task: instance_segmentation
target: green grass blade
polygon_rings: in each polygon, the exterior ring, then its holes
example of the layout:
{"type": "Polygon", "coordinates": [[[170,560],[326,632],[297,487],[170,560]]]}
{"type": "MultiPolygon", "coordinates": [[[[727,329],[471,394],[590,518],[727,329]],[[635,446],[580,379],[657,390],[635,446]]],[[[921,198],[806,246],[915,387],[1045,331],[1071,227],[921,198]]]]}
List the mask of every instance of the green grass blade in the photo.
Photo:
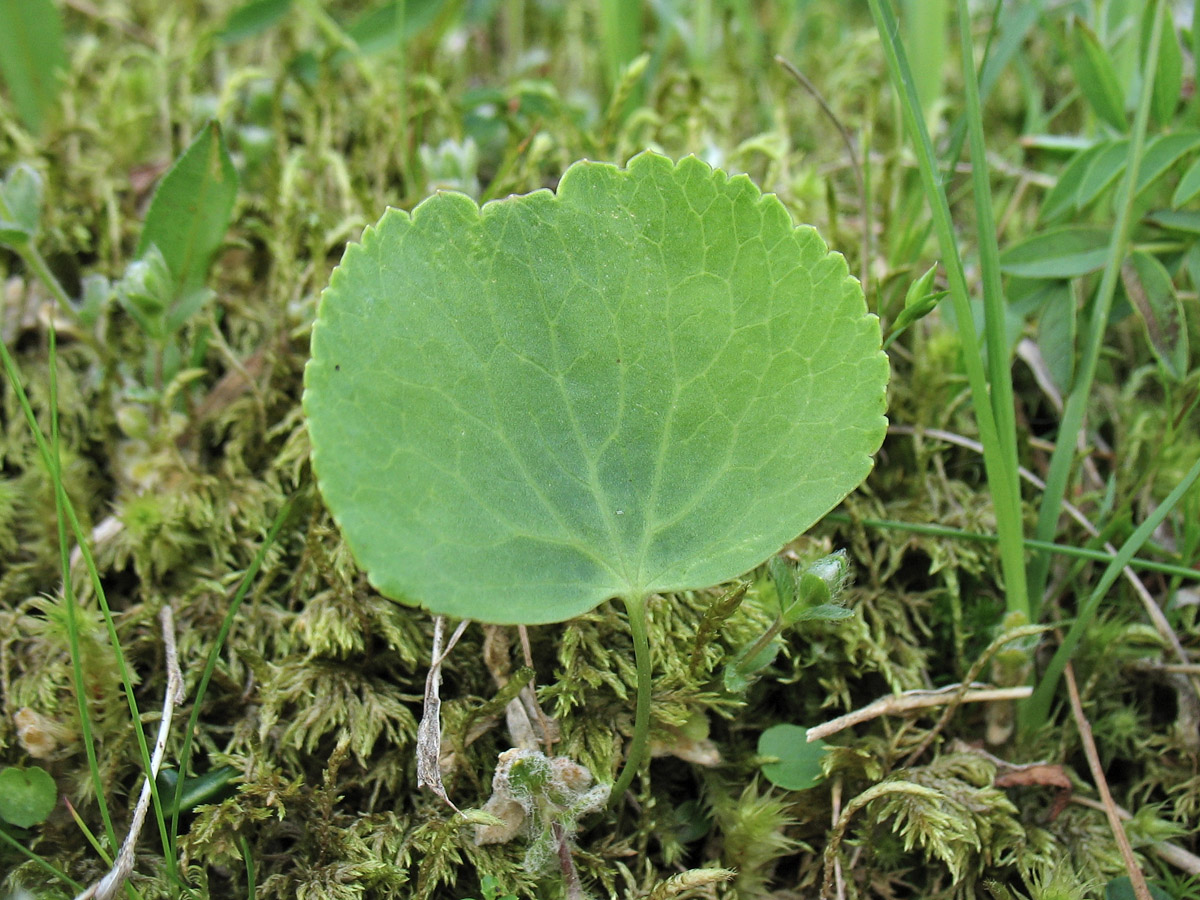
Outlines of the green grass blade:
{"type": "Polygon", "coordinates": [[[982,108],[972,50],[971,20],[966,0],[958,0],[958,10],[967,130],[971,156],[971,165],[982,280],[990,395],[995,424],[1001,445],[996,455],[1000,467],[999,478],[993,480],[989,471],[989,481],[997,511],[997,519],[1006,576],[1021,575],[1014,583],[1006,583],[1007,606],[1010,611],[1029,612],[1023,544],[1023,522],[1018,464],[1015,405],[1012,384],[1011,367],[1005,321],[1006,313],[1000,266],[997,233],[983,131],[982,108]],[[1004,516],[999,513],[1000,505],[1007,507],[1004,516]]]}
{"type": "MultiPolygon", "coordinates": [[[[70,588],[69,553],[63,522],[65,518],[82,556],[101,610],[129,709],[144,771],[149,774],[151,770],[151,758],[141,720],[129,668],[95,562],[73,504],[62,483],[56,446],[52,448],[39,428],[15,362],[5,345],[0,341],[0,354],[7,375],[25,415],[40,456],[54,483],[60,531],[60,552],[65,554],[63,561],[64,599],[68,598],[66,606],[73,667],[79,668],[78,624],[72,637],[70,620],[75,610],[74,595],[70,588]]],[[[81,699],[81,729],[85,729],[85,749],[89,755],[89,765],[94,765],[94,744],[90,737],[90,721],[87,716],[81,669],[77,673],[76,689],[81,699]]],[[[102,785],[98,784],[97,798],[108,837],[114,848],[119,846],[103,795],[102,785]]],[[[161,838],[166,846],[165,819],[154,780],[150,779],[152,796],[161,838]]],[[[54,399],[54,359],[53,328],[51,328],[51,394],[54,399]]],[[[168,874],[174,878],[175,872],[174,858],[167,857],[168,874]]],[[[56,404],[51,402],[52,430],[56,428],[56,404]]],[[[97,765],[93,776],[99,778],[97,765]]]]}
{"type": "MultiPolygon", "coordinates": [[[[1161,0],[1156,0],[1155,21],[1142,79],[1142,92],[1135,117],[1128,158],[1118,197],[1116,222],[1113,230],[1107,261],[1088,323],[1085,342],[1072,388],[1066,402],[1047,477],[1035,535],[1041,541],[1051,542],[1057,532],[1058,521],[1073,466],[1078,438],[1081,433],[1122,264],[1127,253],[1133,214],[1133,201],[1144,149],[1153,81],[1161,34],[1160,19],[1164,12],[1161,0]]],[[[1029,567],[1029,593],[1035,617],[1049,576],[1049,555],[1042,553],[1034,554],[1029,567]]]]}
{"type": "Polygon", "coordinates": [[[38,855],[26,848],[0,827],[0,840],[41,867],[50,874],[58,878],[78,893],[83,891],[84,887],[47,861],[38,855]]]}
{"type": "Polygon", "coordinates": [[[180,801],[190,762],[193,735],[196,730],[204,697],[226,639],[249,588],[260,569],[270,548],[274,543],[287,520],[293,507],[293,500],[288,500],[277,514],[266,536],[242,578],[226,613],[205,665],[195,696],[180,750],[178,771],[179,775],[170,807],[172,811],[169,833],[171,840],[163,845],[169,847],[168,856],[173,858],[178,828],[180,801]]]}
{"type": "MultiPolygon", "coordinates": [[[[1005,443],[999,438],[990,400],[987,379],[978,349],[978,337],[975,332],[963,262],[958,248],[947,199],[915,89],[898,35],[896,20],[883,0],[868,0],[879,32],[893,83],[899,95],[904,119],[915,146],[920,175],[930,207],[946,270],[966,369],[984,453],[985,467],[989,483],[1003,502],[1007,467],[1003,456],[1005,443]]],[[[1002,536],[1002,565],[1006,582],[1008,609],[1029,615],[1022,589],[1013,586],[1025,576],[1020,540],[1023,535],[1021,520],[1013,521],[1011,502],[996,503],[997,526],[1002,536]]]]}
{"type": "MultiPolygon", "coordinates": [[[[998,535],[966,531],[950,526],[885,519],[867,518],[853,518],[843,513],[831,513],[823,520],[845,524],[856,523],[868,527],[960,540],[988,543],[998,543],[998,535]]],[[[1099,549],[1039,541],[1031,538],[1025,538],[1022,544],[1028,549],[1041,551],[1070,558],[1109,563],[1117,558],[1115,554],[1099,549]]],[[[1171,575],[1176,578],[1191,581],[1200,581],[1200,569],[1135,556],[1129,560],[1129,567],[1171,575]]]]}
{"type": "Polygon", "coordinates": [[[1019,715],[1022,730],[1028,733],[1036,730],[1047,721],[1054,692],[1061,674],[1088,626],[1094,618],[1101,602],[1125,565],[1129,564],[1138,550],[1150,537],[1200,476],[1200,460],[1197,460],[1171,492],[1155,510],[1127,539],[1107,567],[1099,581],[1080,609],[1074,622],[1047,667],[1033,695],[1020,706],[1019,715]]]}

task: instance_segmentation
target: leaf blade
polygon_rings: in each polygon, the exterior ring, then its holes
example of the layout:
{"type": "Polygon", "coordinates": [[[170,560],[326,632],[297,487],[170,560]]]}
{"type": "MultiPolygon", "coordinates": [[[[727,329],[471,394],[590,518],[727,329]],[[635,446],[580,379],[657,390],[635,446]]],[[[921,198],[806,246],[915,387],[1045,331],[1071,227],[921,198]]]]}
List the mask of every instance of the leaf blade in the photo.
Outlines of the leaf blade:
{"type": "Polygon", "coordinates": [[[579,162],[564,174],[556,197],[545,191],[478,206],[461,194],[438,194],[409,214],[391,210],[345,256],[322,299],[306,376],[305,404],[319,485],[358,559],[382,593],[444,613],[502,623],[559,621],[585,612],[607,598],[717,584],[751,568],[826,512],[863,478],[882,437],[886,360],[879,351],[879,327],[841,260],[808,228],[795,229],[779,201],[692,158],[677,163],[645,153],[625,168],[579,162]],[[344,412],[348,397],[361,408],[365,397],[403,424],[386,427],[366,408],[344,412]],[[826,345],[843,346],[836,361],[828,350],[820,379],[803,376],[826,345]],[[822,432],[829,410],[850,410],[822,432]]]}
{"type": "Polygon", "coordinates": [[[210,261],[223,240],[231,220],[238,187],[238,176],[217,122],[211,121],[168,171],[156,190],[147,213],[137,249],[138,257],[144,256],[151,245],[157,246],[174,278],[177,299],[202,286],[210,261]]]}

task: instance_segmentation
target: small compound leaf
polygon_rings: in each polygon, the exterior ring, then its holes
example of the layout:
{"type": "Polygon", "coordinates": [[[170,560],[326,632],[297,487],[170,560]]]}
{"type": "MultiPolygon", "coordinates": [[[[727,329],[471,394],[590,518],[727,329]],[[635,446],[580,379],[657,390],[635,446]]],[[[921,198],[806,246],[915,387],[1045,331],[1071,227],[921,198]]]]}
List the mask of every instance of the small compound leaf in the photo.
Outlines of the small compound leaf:
{"type": "Polygon", "coordinates": [[[775,762],[764,762],[761,767],[764,776],[773,784],[786,790],[806,790],[819,784],[824,778],[821,762],[826,753],[827,745],[821,740],[807,742],[807,728],[789,724],[778,724],[767,729],[760,736],[756,750],[760,757],[777,759],[775,762]]]}
{"type": "Polygon", "coordinates": [[[140,258],[154,245],[160,251],[173,277],[174,297],[187,295],[202,285],[211,259],[223,240],[230,223],[238,186],[238,177],[217,122],[209,123],[167,172],[152,199],[138,244],[137,254],[140,258]]]}
{"type": "Polygon", "coordinates": [[[54,0],[0,0],[0,75],[7,86],[18,116],[30,133],[39,134],[46,117],[57,101],[61,87],[60,76],[68,64],[60,14],[54,0]]]}
{"type": "Polygon", "coordinates": [[[57,801],[57,792],[54,780],[44,769],[36,766],[27,768],[7,767],[0,771],[0,819],[21,828],[29,828],[43,822],[53,810],[57,801]]]}
{"type": "Polygon", "coordinates": [[[1125,132],[1127,125],[1123,94],[1108,52],[1092,29],[1082,20],[1074,19],[1072,29],[1072,41],[1069,53],[1069,62],[1075,74],[1078,87],[1092,109],[1098,117],[1119,132],[1125,132]]]}
{"type": "Polygon", "coordinates": [[[1153,353],[1174,380],[1179,381],[1187,375],[1189,350],[1183,307],[1170,275],[1156,257],[1142,251],[1134,251],[1121,268],[1122,282],[1129,300],[1141,319],[1153,353]]]}
{"type": "Polygon", "coordinates": [[[647,152],[624,169],[585,161],[568,168],[557,189],[478,205],[464,195],[446,192],[427,199],[411,214],[392,209],[346,253],[319,305],[304,398],[319,486],[357,559],[381,594],[449,615],[499,624],[561,622],[609,599],[713,586],[753,568],[820,518],[865,477],[884,435],[887,368],[877,319],[867,313],[861,288],[812,228],[795,228],[781,203],[742,176],[730,177],[691,157],[676,164],[647,152]]]}
{"type": "Polygon", "coordinates": [[[1106,263],[1111,233],[1105,229],[1079,226],[1066,226],[1038,233],[1006,249],[1001,255],[1001,267],[1006,273],[1027,278],[1071,278],[1097,271],[1106,263]]]}

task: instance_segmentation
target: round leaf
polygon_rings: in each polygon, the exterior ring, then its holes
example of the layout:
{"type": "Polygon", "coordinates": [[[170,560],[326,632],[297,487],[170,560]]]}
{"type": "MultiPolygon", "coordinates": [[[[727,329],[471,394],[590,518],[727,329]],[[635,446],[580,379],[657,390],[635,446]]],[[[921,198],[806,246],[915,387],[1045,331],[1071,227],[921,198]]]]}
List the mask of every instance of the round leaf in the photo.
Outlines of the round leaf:
{"type": "Polygon", "coordinates": [[[392,209],[346,253],[319,305],[304,396],[319,487],[358,560],[382,594],[441,613],[499,623],[544,623],[572,618],[611,598],[712,586],[747,571],[814,523],[866,477],[884,434],[887,368],[876,318],[867,314],[861,288],[811,227],[795,228],[778,199],[691,158],[676,163],[645,153],[624,169],[585,161],[569,167],[558,188],[477,206],[461,193],[436,194],[409,214],[392,209]]]}
{"type": "Polygon", "coordinates": [[[28,768],[7,767],[0,771],[0,819],[20,828],[29,828],[44,821],[53,810],[57,801],[56,785],[52,777],[43,769],[37,766],[28,768]]]}
{"type": "Polygon", "coordinates": [[[773,784],[787,790],[805,790],[819,784],[824,778],[820,763],[827,749],[826,743],[820,740],[807,742],[807,728],[789,724],[779,724],[769,728],[760,735],[757,750],[759,756],[778,758],[778,762],[762,764],[763,775],[773,784]]]}

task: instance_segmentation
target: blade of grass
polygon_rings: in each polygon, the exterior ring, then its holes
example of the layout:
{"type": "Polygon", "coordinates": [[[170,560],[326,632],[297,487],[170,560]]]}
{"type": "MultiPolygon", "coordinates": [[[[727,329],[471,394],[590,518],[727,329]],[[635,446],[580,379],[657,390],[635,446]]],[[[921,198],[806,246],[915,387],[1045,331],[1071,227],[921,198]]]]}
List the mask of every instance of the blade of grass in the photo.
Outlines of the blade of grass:
{"type": "Polygon", "coordinates": [[[36,864],[71,887],[77,893],[84,890],[83,886],[58,869],[38,855],[23,846],[4,830],[0,828],[0,840],[28,858],[36,864]]]}
{"type": "MultiPolygon", "coordinates": [[[[102,821],[111,847],[119,845],[105,797],[104,787],[96,754],[95,741],[88,707],[79,636],[78,608],[70,577],[62,497],[63,493],[57,439],[57,416],[52,414],[52,436],[55,442],[53,451],[42,454],[55,490],[55,500],[61,564],[63,573],[63,597],[72,671],[81,731],[91,779],[102,821]]],[[[41,439],[41,433],[27,396],[24,391],[15,364],[4,343],[0,340],[0,348],[7,376],[17,396],[30,428],[41,439]]],[[[56,409],[56,387],[53,362],[56,350],[54,332],[51,328],[50,337],[50,393],[52,409],[56,409]]]]}
{"type": "MultiPolygon", "coordinates": [[[[72,638],[70,620],[76,609],[69,568],[69,545],[66,540],[64,518],[69,525],[86,567],[104,620],[133,724],[144,770],[150,772],[150,753],[143,729],[129,668],[91,550],[71,500],[63,485],[56,447],[52,449],[38,425],[16,364],[4,343],[0,340],[0,359],[24,413],[43,463],[50,474],[55,490],[56,511],[59,523],[64,589],[73,668],[78,668],[76,687],[81,708],[81,729],[85,731],[85,749],[89,756],[89,766],[94,765],[94,747],[86,705],[86,693],[83,686],[77,621],[72,638]]],[[[56,428],[55,357],[54,328],[50,323],[50,362],[52,431],[56,428]]],[[[119,846],[103,796],[102,785],[97,781],[97,797],[108,838],[114,848],[119,846]]],[[[165,823],[157,787],[151,789],[163,846],[167,846],[165,823]]],[[[177,881],[174,859],[167,857],[168,876],[177,881]]],[[[98,765],[94,777],[99,778],[98,765]]]]}
{"type": "MultiPolygon", "coordinates": [[[[1154,24],[1142,76],[1142,90],[1135,117],[1124,176],[1118,195],[1117,216],[1110,243],[1107,261],[1087,325],[1087,335],[1071,391],[1067,399],[1051,459],[1035,532],[1037,539],[1048,542],[1053,541],[1074,462],[1076,447],[1083,428],[1087,404],[1092,388],[1122,264],[1128,249],[1134,196],[1145,143],[1154,73],[1160,44],[1163,2],[1156,0],[1154,24]]],[[[1050,556],[1040,552],[1034,554],[1029,566],[1029,592],[1035,616],[1048,579],[1050,556]]]]}
{"type": "MultiPolygon", "coordinates": [[[[1001,441],[989,396],[987,379],[978,349],[979,340],[974,327],[964,267],[958,248],[948,203],[916,92],[898,35],[895,17],[882,0],[868,0],[879,33],[893,84],[900,98],[904,120],[914,143],[920,174],[943,256],[977,422],[984,451],[984,459],[988,482],[996,496],[996,514],[1008,610],[1029,616],[1025,585],[1022,521],[1012,515],[1019,502],[1019,491],[1014,491],[1015,459],[1011,467],[1005,457],[1005,447],[1015,447],[1015,439],[1001,441]]],[[[995,335],[988,332],[989,348],[993,354],[1008,355],[1003,334],[995,335]]]]}
{"type": "MultiPolygon", "coordinates": [[[[868,527],[960,540],[988,543],[998,543],[998,535],[971,532],[949,526],[884,519],[852,517],[843,513],[830,513],[823,520],[845,524],[855,523],[868,527]]],[[[1092,548],[1046,542],[1028,538],[1022,542],[1028,548],[1079,560],[1109,563],[1118,558],[1115,554],[1092,548]]],[[[1130,567],[1166,574],[1189,581],[1200,581],[1200,570],[1181,565],[1157,561],[1135,556],[1129,560],[1130,567]]]]}
{"type": "Polygon", "coordinates": [[[1197,460],[1177,485],[1155,510],[1130,536],[1121,546],[1116,557],[1110,562],[1093,590],[1079,610],[1072,626],[1048,665],[1033,695],[1021,704],[1018,714],[1022,730],[1028,733],[1041,727],[1048,720],[1051,701],[1059,680],[1085,630],[1094,618],[1103,599],[1123,568],[1130,563],[1137,551],[1153,533],[1200,476],[1200,460],[1197,460]]]}
{"type": "Polygon", "coordinates": [[[180,799],[189,769],[193,735],[196,730],[204,697],[226,639],[231,629],[237,613],[268,552],[285,524],[293,506],[293,500],[289,499],[278,512],[262,544],[256,553],[241,580],[223,620],[212,648],[209,653],[196,693],[191,713],[183,736],[178,769],[179,773],[171,806],[170,841],[163,843],[168,849],[168,857],[174,858],[180,808],[180,799]]]}
{"type": "Polygon", "coordinates": [[[1020,572],[1019,584],[1005,586],[1009,610],[1031,611],[1026,591],[1024,551],[1017,542],[1024,532],[1018,465],[1015,406],[1005,321],[1006,312],[1000,269],[998,242],[983,131],[982,108],[972,49],[971,20],[966,0],[958,0],[957,11],[959,21],[967,131],[971,157],[971,166],[982,281],[990,397],[1001,447],[997,456],[1001,467],[999,484],[989,481],[995,505],[1008,504],[1007,516],[996,518],[1007,523],[1016,533],[1001,531],[1001,552],[1013,554],[1005,569],[1006,575],[1020,572]]]}

